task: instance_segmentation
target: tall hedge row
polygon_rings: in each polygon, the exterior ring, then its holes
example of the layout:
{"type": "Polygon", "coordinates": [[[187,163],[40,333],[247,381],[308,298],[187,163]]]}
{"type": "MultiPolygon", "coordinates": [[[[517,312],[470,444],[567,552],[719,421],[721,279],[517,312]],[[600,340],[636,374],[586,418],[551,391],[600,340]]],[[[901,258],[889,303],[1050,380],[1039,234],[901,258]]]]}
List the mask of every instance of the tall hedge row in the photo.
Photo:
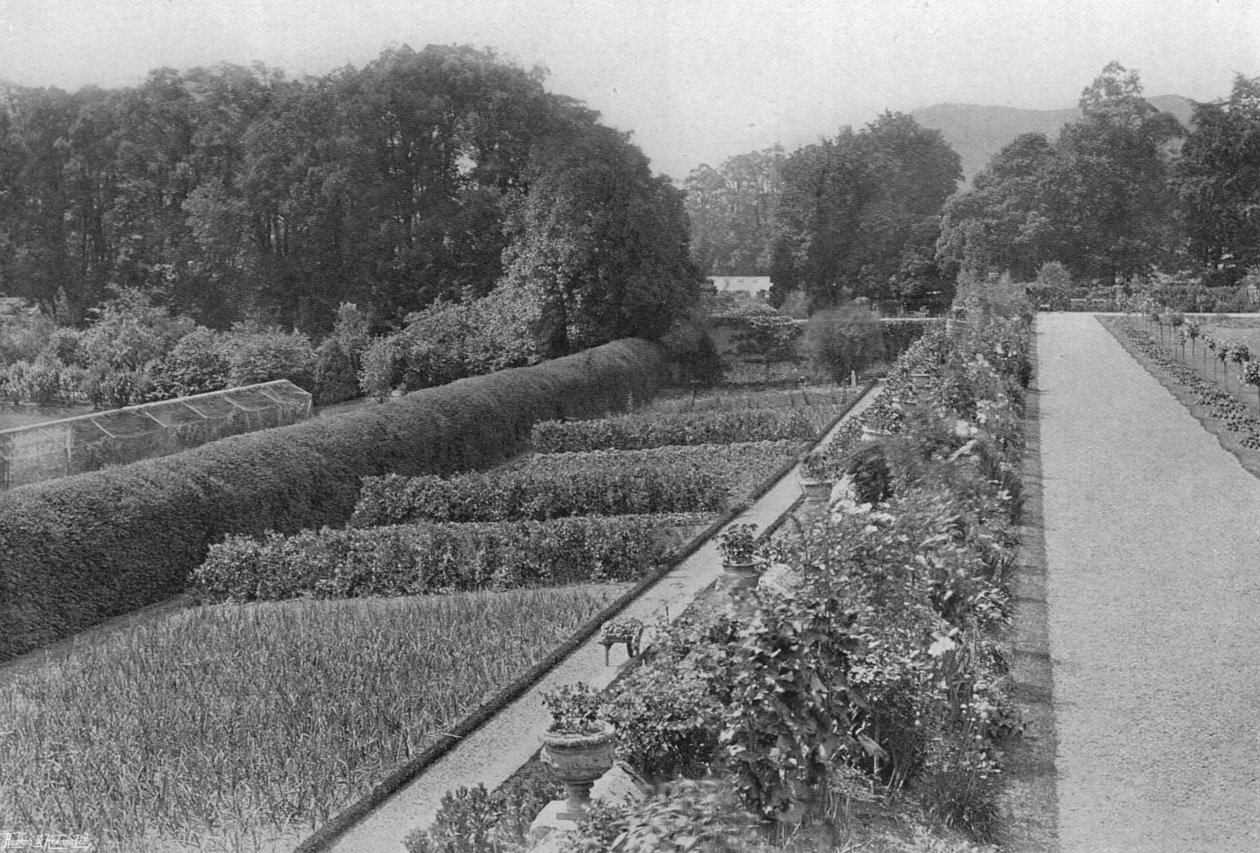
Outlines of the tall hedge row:
{"type": "Polygon", "coordinates": [[[0,661],[37,648],[106,619],[163,599],[182,590],[190,571],[202,562],[210,545],[228,535],[296,530],[345,523],[355,506],[362,477],[395,472],[410,475],[453,472],[497,463],[525,445],[535,421],[567,417],[591,417],[649,400],[668,375],[663,349],[643,340],[623,340],[544,364],[467,379],[348,413],[246,436],[233,437],[180,454],[121,467],[27,486],[0,495],[0,661]]]}

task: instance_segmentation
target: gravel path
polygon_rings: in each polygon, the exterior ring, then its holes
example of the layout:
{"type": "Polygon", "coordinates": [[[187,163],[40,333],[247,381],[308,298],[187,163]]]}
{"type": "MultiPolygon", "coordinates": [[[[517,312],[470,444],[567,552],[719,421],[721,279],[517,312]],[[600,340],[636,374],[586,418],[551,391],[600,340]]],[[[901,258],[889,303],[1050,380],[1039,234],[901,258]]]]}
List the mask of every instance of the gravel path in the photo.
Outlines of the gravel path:
{"type": "Polygon", "coordinates": [[[1041,453],[1055,715],[1058,735],[1057,774],[1059,837],[1062,851],[1260,851],[1260,524],[1260,484],[1155,381],[1140,368],[1090,314],[1041,315],[1038,322],[1041,453]]]}

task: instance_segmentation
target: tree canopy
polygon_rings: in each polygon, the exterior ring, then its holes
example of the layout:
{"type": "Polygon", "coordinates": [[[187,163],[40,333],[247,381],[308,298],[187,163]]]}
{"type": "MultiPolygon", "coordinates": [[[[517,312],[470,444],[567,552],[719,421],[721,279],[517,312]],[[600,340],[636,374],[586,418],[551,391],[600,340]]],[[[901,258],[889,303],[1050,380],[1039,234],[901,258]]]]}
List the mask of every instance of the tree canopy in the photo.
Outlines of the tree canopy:
{"type": "Polygon", "coordinates": [[[773,237],[775,216],[782,190],[782,169],[785,158],[781,145],[762,150],[730,157],[717,169],[705,164],[692,171],[685,180],[686,204],[692,227],[693,255],[705,274],[758,276],[768,274],[770,266],[769,247],[773,237]]]}
{"type": "Polygon", "coordinates": [[[953,193],[961,174],[960,159],[937,131],[922,128],[908,115],[888,112],[857,133],[845,127],[836,136],[798,150],[788,157],[782,168],[783,187],[771,249],[772,300],[780,304],[790,290],[804,291],[815,309],[835,305],[853,297],[911,300],[950,287],[936,266],[935,253],[942,204],[953,193]]]}
{"type": "MultiPolygon", "coordinates": [[[[1194,179],[1203,199],[1213,194],[1212,183],[1226,181],[1226,175],[1205,151],[1202,135],[1207,127],[1198,118],[1214,108],[1198,105],[1191,131],[1144,99],[1138,74],[1112,61],[1081,94],[1081,118],[1066,125],[1053,143],[1041,134],[1022,135],[999,152],[976,178],[972,189],[948,201],[936,261],[946,270],[1004,271],[1028,281],[1044,263],[1059,262],[1075,277],[1110,282],[1148,275],[1155,270],[1185,267],[1183,230],[1204,217],[1179,203],[1178,181],[1182,181],[1181,199],[1196,192],[1185,189],[1187,159],[1198,158],[1201,168],[1194,179]]],[[[1205,233],[1204,258],[1212,254],[1205,233]]]]}
{"type": "Polygon", "coordinates": [[[76,91],[14,87],[0,90],[0,294],[24,297],[76,323],[116,292],[133,289],[165,307],[217,329],[247,318],[325,333],[343,302],[359,304],[381,324],[396,321],[436,301],[475,299],[544,269],[523,259],[580,245],[582,260],[563,284],[584,344],[661,329],[660,311],[693,300],[699,276],[686,261],[689,233],[678,190],[651,176],[645,156],[626,137],[599,124],[599,114],[543,89],[543,76],[471,47],[429,46],[419,52],[405,46],[387,50],[363,69],[346,67],[323,77],[291,80],[271,68],[224,65],[181,72],[160,68],[136,88],[76,91]],[[556,215],[546,228],[538,217],[547,208],[556,215]],[[591,165],[571,168],[589,154],[591,165]]]}

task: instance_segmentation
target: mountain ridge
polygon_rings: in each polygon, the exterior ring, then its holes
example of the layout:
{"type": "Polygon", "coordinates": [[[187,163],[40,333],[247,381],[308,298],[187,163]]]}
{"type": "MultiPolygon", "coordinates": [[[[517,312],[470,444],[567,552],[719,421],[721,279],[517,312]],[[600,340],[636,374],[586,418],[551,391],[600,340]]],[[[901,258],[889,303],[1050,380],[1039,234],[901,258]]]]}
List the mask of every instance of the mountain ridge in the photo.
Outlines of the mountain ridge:
{"type": "MultiPolygon", "coordinates": [[[[1020,135],[1033,132],[1045,133],[1052,141],[1064,125],[1079,118],[1082,112],[1079,107],[1047,110],[965,103],[947,102],[916,109],[909,114],[923,127],[938,130],[960,156],[964,175],[964,184],[968,184],[996,153],[1020,135]]],[[[1195,102],[1178,95],[1161,95],[1146,100],[1158,109],[1171,114],[1188,127],[1195,102]]]]}

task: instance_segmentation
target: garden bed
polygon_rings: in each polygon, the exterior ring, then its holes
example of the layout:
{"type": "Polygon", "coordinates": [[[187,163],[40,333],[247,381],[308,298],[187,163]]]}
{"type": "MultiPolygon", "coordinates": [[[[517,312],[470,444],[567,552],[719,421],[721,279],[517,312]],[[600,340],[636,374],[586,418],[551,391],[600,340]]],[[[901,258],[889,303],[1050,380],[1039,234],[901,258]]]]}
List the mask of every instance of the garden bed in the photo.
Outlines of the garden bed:
{"type": "Polygon", "coordinates": [[[138,853],[178,842],[211,849],[253,851],[266,837],[325,820],[394,767],[422,750],[504,685],[523,673],[628,587],[610,585],[383,600],[278,603],[193,609],[117,633],[59,663],[23,669],[0,689],[0,715],[8,735],[0,740],[0,814],[17,827],[52,827],[90,832],[102,851],[138,853]]]}
{"type": "MultiPolygon", "coordinates": [[[[1255,389],[1247,389],[1242,400],[1224,389],[1224,384],[1199,368],[1180,361],[1149,332],[1136,326],[1134,321],[1116,317],[1099,317],[1099,321],[1128,353],[1155,379],[1169,391],[1222,447],[1236,457],[1241,465],[1254,476],[1260,477],[1260,453],[1254,435],[1260,424],[1246,412],[1252,407],[1248,398],[1256,398],[1255,389]]],[[[1236,391],[1239,383],[1235,381],[1232,388],[1236,391]]]]}

